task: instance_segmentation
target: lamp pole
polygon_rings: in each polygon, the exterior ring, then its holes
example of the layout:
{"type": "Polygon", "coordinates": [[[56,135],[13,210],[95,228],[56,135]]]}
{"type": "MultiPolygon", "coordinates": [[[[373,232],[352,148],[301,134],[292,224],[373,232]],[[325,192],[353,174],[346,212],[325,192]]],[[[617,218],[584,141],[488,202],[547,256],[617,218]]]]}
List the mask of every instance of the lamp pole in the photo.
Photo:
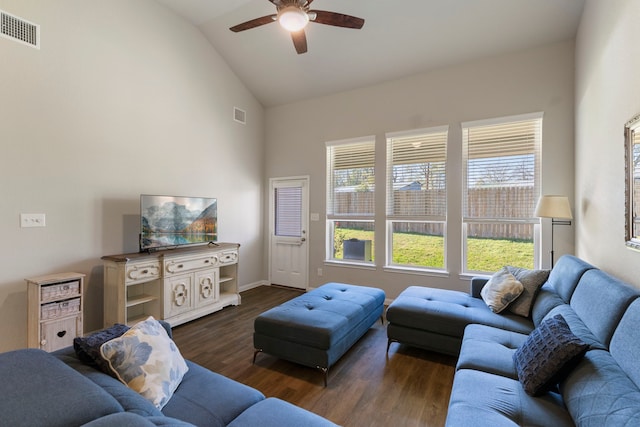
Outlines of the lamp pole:
{"type": "Polygon", "coordinates": [[[554,227],[557,225],[571,225],[571,220],[558,220],[554,218],[552,218],[551,240],[551,268],[553,268],[554,264],[554,227]]]}

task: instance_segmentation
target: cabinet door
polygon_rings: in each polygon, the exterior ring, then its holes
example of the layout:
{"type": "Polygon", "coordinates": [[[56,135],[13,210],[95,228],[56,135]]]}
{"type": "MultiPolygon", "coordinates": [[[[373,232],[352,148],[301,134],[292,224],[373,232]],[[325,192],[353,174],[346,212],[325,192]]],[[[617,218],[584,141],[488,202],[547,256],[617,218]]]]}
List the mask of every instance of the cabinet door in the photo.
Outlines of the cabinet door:
{"type": "Polygon", "coordinates": [[[184,275],[165,280],[165,293],[164,316],[166,319],[190,310],[194,308],[193,289],[193,275],[184,275]]]}
{"type": "Polygon", "coordinates": [[[81,327],[81,318],[78,316],[57,320],[43,322],[41,326],[40,348],[48,352],[53,351],[72,345],[74,337],[78,336],[78,332],[81,327]]]}
{"type": "Polygon", "coordinates": [[[195,279],[196,307],[203,306],[217,302],[219,299],[219,286],[218,282],[219,270],[217,269],[206,270],[195,274],[195,279]]]}

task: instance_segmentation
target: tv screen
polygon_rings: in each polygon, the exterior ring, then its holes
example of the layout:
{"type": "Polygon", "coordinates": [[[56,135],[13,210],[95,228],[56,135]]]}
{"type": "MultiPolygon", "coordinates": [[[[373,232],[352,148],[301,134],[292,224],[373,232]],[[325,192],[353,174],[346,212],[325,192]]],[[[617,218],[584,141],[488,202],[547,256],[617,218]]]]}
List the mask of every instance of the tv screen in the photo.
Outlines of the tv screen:
{"type": "Polygon", "coordinates": [[[217,199],[213,198],[146,195],[140,195],[141,220],[140,251],[146,251],[156,248],[166,248],[185,245],[208,243],[217,241],[217,199]]]}

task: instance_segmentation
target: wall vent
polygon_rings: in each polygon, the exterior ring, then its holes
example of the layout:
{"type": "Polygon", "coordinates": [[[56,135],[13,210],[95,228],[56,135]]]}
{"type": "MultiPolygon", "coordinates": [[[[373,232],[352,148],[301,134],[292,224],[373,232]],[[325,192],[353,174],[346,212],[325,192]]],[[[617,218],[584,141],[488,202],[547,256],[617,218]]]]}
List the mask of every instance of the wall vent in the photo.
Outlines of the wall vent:
{"type": "Polygon", "coordinates": [[[4,11],[0,10],[0,36],[1,36],[38,49],[40,48],[40,26],[10,14],[4,11]]]}
{"type": "Polygon", "coordinates": [[[243,110],[236,107],[234,107],[234,120],[242,124],[246,124],[246,111],[243,110]]]}

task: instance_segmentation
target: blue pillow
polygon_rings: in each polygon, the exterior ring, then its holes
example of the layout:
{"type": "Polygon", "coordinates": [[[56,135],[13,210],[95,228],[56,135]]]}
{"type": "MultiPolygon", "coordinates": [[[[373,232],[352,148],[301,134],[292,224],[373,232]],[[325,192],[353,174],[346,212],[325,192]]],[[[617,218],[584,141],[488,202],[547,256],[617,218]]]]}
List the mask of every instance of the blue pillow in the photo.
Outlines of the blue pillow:
{"type": "Polygon", "coordinates": [[[526,340],[515,352],[513,356],[518,378],[527,394],[535,396],[547,391],[563,379],[579,361],[590,346],[574,335],[563,317],[559,314],[545,320],[535,329],[531,333],[526,340]]]}
{"type": "Polygon", "coordinates": [[[102,330],[85,337],[78,337],[74,338],[73,345],[75,351],[79,359],[84,363],[92,366],[112,376],[115,376],[108,363],[102,356],[100,352],[100,347],[106,342],[119,337],[129,330],[129,326],[122,324],[114,324],[112,327],[102,330]]]}

